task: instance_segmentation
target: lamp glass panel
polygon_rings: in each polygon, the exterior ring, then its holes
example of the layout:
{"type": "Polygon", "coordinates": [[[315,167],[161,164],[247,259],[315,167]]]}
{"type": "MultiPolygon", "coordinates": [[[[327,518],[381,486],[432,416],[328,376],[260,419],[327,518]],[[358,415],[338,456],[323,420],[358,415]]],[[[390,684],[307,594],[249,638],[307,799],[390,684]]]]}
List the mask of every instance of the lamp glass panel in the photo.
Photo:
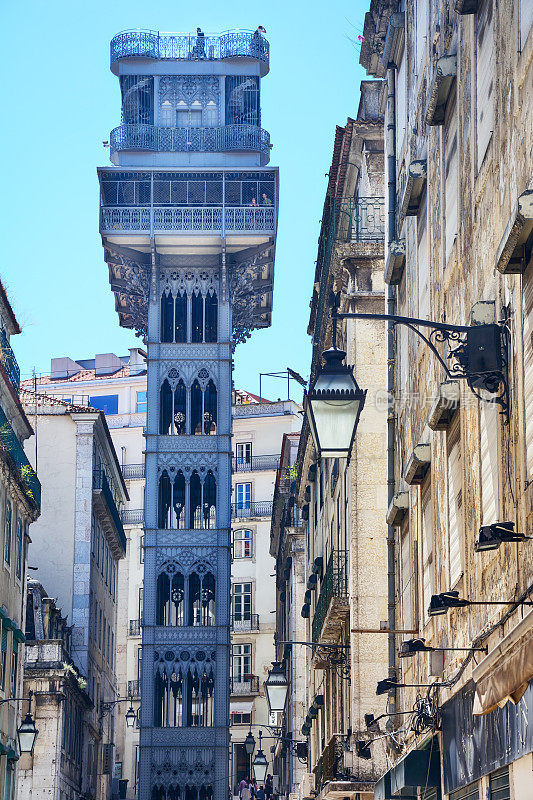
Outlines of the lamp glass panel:
{"type": "Polygon", "coordinates": [[[315,440],[315,445],[318,451],[331,458],[346,457],[349,451],[352,440],[354,426],[357,420],[360,406],[360,399],[338,400],[311,399],[310,403],[314,417],[315,425],[312,429],[315,440]]]}
{"type": "Polygon", "coordinates": [[[255,777],[259,785],[260,784],[264,783],[266,776],[268,767],[268,763],[263,753],[259,752],[254,760],[253,765],[255,777]]]}
{"type": "Polygon", "coordinates": [[[284,711],[288,688],[288,684],[285,682],[281,683],[270,683],[268,680],[265,685],[269,707],[271,712],[282,712],[284,711]]]}
{"type": "Polygon", "coordinates": [[[32,752],[37,734],[37,731],[33,723],[29,723],[25,720],[21,725],[18,731],[19,748],[21,753],[30,753],[32,752]]]}

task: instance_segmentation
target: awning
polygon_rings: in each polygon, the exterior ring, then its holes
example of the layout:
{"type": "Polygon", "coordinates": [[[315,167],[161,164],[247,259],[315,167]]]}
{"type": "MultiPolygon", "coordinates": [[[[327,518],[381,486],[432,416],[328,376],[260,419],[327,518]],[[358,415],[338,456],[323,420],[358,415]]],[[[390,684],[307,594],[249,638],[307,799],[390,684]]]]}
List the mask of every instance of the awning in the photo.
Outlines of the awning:
{"type": "Polygon", "coordinates": [[[247,713],[251,713],[253,708],[253,701],[237,701],[233,702],[230,702],[230,714],[238,713],[242,714],[247,713]]]}
{"type": "Polygon", "coordinates": [[[16,751],[10,748],[7,752],[7,759],[12,761],[17,760],[19,759],[19,755],[16,752],[16,751]]]}
{"type": "Polygon", "coordinates": [[[533,675],[533,611],[530,611],[502,640],[474,670],[472,676],[476,684],[473,712],[474,715],[483,715],[489,713],[498,707],[503,707],[509,700],[516,705],[524,694],[533,675]]]}
{"type": "Polygon", "coordinates": [[[426,788],[440,786],[440,762],[438,744],[435,736],[431,745],[423,750],[413,750],[400,760],[376,782],[374,789],[374,800],[416,800],[418,788],[426,788]]]}

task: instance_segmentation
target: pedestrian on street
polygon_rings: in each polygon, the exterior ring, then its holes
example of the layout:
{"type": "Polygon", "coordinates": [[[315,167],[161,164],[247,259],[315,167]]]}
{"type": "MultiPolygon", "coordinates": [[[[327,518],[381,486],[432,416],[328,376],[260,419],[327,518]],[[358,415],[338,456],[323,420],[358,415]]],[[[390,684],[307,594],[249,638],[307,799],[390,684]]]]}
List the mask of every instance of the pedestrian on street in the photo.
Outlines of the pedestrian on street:
{"type": "Polygon", "coordinates": [[[238,793],[239,797],[242,800],[242,793],[243,789],[248,787],[249,780],[247,776],[246,778],[242,778],[239,784],[238,785],[238,793]]]}
{"type": "Polygon", "coordinates": [[[273,790],[273,784],[272,775],[268,773],[265,783],[265,796],[266,800],[270,800],[273,790]]]}
{"type": "Polygon", "coordinates": [[[256,793],[256,800],[265,800],[265,791],[263,787],[263,785],[260,785],[256,793]]]}

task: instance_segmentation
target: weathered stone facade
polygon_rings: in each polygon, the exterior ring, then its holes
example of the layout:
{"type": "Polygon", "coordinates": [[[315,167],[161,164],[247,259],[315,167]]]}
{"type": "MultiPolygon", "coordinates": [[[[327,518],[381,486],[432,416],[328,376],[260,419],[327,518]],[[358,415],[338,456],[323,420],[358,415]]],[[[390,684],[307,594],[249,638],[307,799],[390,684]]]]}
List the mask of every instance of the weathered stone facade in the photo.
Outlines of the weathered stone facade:
{"type": "MultiPolygon", "coordinates": [[[[361,62],[374,77],[384,77],[388,210],[394,220],[388,230],[385,258],[390,297],[399,315],[464,326],[508,320],[509,412],[493,401],[505,392],[489,392],[478,384],[473,392],[463,377],[445,391],[455,393],[458,403],[447,407],[439,400],[446,375],[444,365],[411,328],[396,326],[391,416],[394,426],[394,481],[397,497],[387,516],[396,532],[396,629],[413,632],[395,636],[394,645],[418,635],[435,648],[465,648],[465,652],[436,652],[390,663],[390,674],[406,684],[444,684],[428,693],[442,711],[442,732],[431,741],[439,771],[433,786],[442,785],[443,797],[468,785],[485,795],[496,781],[509,782],[515,800],[529,797],[531,786],[522,776],[531,768],[532,740],[525,734],[521,747],[499,746],[497,739],[508,740],[513,712],[533,725],[527,703],[498,712],[493,709],[533,676],[530,666],[515,667],[516,651],[531,646],[531,622],[521,621],[527,609],[519,605],[470,606],[435,617],[427,613],[431,596],[452,590],[471,601],[531,600],[533,569],[533,549],[529,542],[503,544],[497,549],[475,552],[480,527],[510,521],[518,532],[531,535],[531,369],[531,228],[533,72],[533,40],[530,4],[510,2],[372,2],[366,17],[361,62]],[[488,655],[472,653],[472,647],[488,648],[488,655]],[[473,684],[477,687],[472,716],[473,684]]],[[[411,750],[424,749],[439,726],[437,718],[415,731],[400,721],[392,753],[395,762],[411,750]]],[[[407,711],[423,689],[408,688],[389,693],[389,709],[407,711]]],[[[434,342],[445,363],[454,341],[434,342]]]]}

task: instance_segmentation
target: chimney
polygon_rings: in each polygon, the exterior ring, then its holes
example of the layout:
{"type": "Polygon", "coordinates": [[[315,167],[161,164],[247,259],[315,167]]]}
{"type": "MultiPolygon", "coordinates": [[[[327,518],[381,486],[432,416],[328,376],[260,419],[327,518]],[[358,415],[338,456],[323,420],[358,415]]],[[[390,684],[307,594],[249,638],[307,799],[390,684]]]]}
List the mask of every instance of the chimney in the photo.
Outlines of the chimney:
{"type": "Polygon", "coordinates": [[[107,353],[105,354],[97,354],[95,357],[95,375],[111,375],[117,372],[124,367],[124,362],[113,353],[107,353]]]}
{"type": "Polygon", "coordinates": [[[68,357],[64,357],[60,358],[55,358],[51,359],[51,370],[50,374],[52,379],[65,379],[73,376],[80,372],[82,368],[79,364],[68,357]]]}
{"type": "Polygon", "coordinates": [[[143,373],[146,369],[146,352],[139,348],[129,348],[130,357],[129,358],[130,371],[130,375],[137,375],[143,373]]]}

